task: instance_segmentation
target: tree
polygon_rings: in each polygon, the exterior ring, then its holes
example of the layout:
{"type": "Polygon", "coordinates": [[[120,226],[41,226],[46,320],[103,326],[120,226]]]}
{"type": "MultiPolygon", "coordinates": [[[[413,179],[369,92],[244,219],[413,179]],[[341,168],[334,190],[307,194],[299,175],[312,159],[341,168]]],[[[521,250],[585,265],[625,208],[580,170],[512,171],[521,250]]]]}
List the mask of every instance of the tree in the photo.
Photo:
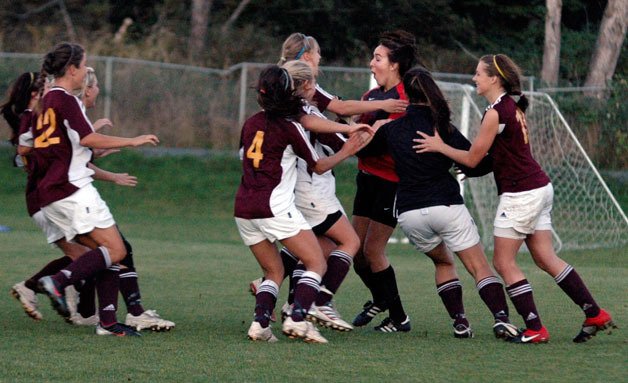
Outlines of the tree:
{"type": "Polygon", "coordinates": [[[606,7],[601,23],[600,29],[591,61],[587,77],[584,86],[597,89],[587,92],[587,96],[599,98],[603,98],[607,94],[604,89],[614,74],[626,33],[628,21],[628,5],[626,0],[609,0],[606,7]]]}
{"type": "Polygon", "coordinates": [[[545,19],[545,33],[544,46],[543,61],[541,73],[541,79],[546,83],[553,86],[557,84],[558,80],[560,59],[561,37],[561,22],[562,0],[546,0],[546,5],[547,11],[545,19]]]}
{"type": "Polygon", "coordinates": [[[213,0],[192,0],[191,17],[191,23],[190,34],[188,44],[189,59],[191,60],[197,59],[201,54],[205,48],[207,36],[210,11],[213,0]]]}

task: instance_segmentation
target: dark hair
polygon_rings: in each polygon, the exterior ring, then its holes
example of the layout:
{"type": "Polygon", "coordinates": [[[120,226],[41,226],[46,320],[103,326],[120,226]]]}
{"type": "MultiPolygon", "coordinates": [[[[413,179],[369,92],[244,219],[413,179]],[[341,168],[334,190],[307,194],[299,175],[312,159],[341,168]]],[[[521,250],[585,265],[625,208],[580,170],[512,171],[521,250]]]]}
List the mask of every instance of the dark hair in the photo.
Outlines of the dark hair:
{"type": "Polygon", "coordinates": [[[65,42],[56,45],[53,49],[45,55],[42,67],[42,74],[45,76],[50,75],[55,77],[59,77],[63,76],[70,65],[73,65],[78,68],[83,58],[85,52],[82,46],[72,43],[65,42]]]}
{"type": "Polygon", "coordinates": [[[495,55],[485,55],[479,60],[486,65],[486,71],[489,76],[496,76],[500,79],[500,83],[506,91],[508,95],[513,95],[520,96],[517,105],[524,113],[530,103],[522,92],[521,85],[521,70],[514,62],[514,61],[504,54],[497,54],[495,55]]]}
{"type": "Polygon", "coordinates": [[[31,97],[32,92],[39,92],[43,87],[43,79],[38,72],[27,72],[20,75],[14,82],[9,91],[7,99],[0,106],[0,112],[6,120],[12,130],[11,141],[15,146],[17,143],[17,138],[20,125],[20,116],[28,107],[31,97]]]}
{"type": "Polygon", "coordinates": [[[298,116],[302,110],[303,102],[301,98],[297,95],[293,80],[286,69],[281,68],[276,65],[272,65],[264,69],[260,74],[256,89],[258,93],[257,100],[259,105],[263,108],[267,115],[273,117],[294,118],[298,116]]]}
{"type": "Polygon", "coordinates": [[[435,126],[439,133],[444,139],[448,138],[453,129],[451,122],[451,111],[447,101],[429,71],[423,67],[417,66],[408,71],[403,78],[403,83],[405,91],[408,96],[410,103],[416,104],[417,103],[429,106],[435,126]]]}
{"type": "Polygon", "coordinates": [[[380,37],[379,44],[389,49],[390,51],[388,58],[390,62],[399,64],[399,75],[403,77],[407,71],[415,65],[418,64],[423,65],[419,62],[415,36],[403,30],[395,30],[393,31],[384,32],[380,37]]]}

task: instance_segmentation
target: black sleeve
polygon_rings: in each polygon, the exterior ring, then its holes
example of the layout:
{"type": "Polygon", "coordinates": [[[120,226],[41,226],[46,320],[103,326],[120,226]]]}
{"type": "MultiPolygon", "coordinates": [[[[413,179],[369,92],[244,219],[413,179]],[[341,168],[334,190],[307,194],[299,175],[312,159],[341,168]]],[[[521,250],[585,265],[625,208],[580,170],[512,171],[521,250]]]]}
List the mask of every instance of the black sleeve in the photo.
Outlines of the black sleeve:
{"type": "Polygon", "coordinates": [[[387,135],[388,129],[391,123],[387,123],[379,128],[372,139],[367,146],[362,149],[358,152],[356,154],[357,157],[370,157],[384,154],[388,152],[387,135]]]}
{"type": "MultiPolygon", "coordinates": [[[[475,168],[471,168],[455,162],[455,166],[461,170],[467,177],[480,177],[492,172],[492,156],[488,153],[475,168]]],[[[448,140],[447,144],[457,149],[468,151],[471,147],[471,143],[461,134],[459,130],[454,127],[454,129],[448,140]]]]}

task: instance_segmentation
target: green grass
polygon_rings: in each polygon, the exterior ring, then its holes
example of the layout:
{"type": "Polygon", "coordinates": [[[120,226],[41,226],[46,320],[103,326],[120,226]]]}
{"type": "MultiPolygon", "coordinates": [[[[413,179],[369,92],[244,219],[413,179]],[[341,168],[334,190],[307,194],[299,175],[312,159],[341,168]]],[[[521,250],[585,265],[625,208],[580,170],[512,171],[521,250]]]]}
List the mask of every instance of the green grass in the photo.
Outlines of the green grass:
{"type": "MultiPolygon", "coordinates": [[[[252,343],[245,338],[252,317],[253,301],[247,290],[249,281],[260,275],[259,267],[238,236],[232,216],[234,192],[239,181],[239,164],[235,157],[192,158],[188,157],[150,158],[127,152],[103,159],[99,164],[104,168],[139,175],[140,185],[134,189],[96,184],[134,248],[146,308],[155,308],[166,318],[177,322],[176,329],[168,333],[146,333],[141,339],[96,337],[92,329],[67,326],[42,298],[43,321],[37,323],[25,316],[16,301],[6,293],[12,284],[28,276],[60,252],[46,245],[43,236],[25,214],[23,199],[24,175],[9,166],[6,160],[0,162],[0,224],[11,226],[12,231],[0,234],[0,300],[0,381],[165,381],[328,381],[539,382],[627,381],[627,332],[622,328],[609,336],[602,334],[585,344],[577,345],[571,342],[583,319],[579,309],[567,299],[551,278],[535,267],[527,255],[520,255],[521,265],[535,289],[537,304],[552,337],[550,344],[527,346],[513,345],[493,339],[490,316],[474,289],[472,279],[460,269],[465,292],[465,305],[477,338],[469,340],[453,339],[450,322],[433,285],[433,265],[408,245],[389,245],[389,253],[398,277],[402,299],[412,320],[413,330],[406,334],[380,334],[372,331],[372,326],[345,334],[321,330],[331,343],[327,345],[310,345],[285,338],[275,324],[279,344],[252,343]]],[[[601,304],[612,313],[621,328],[628,319],[626,297],[628,275],[627,248],[560,253],[581,275],[601,304]]],[[[349,320],[359,311],[368,294],[352,271],[336,298],[338,309],[349,320]]],[[[352,163],[337,168],[341,200],[350,207],[354,173],[352,163]]],[[[0,148],[0,159],[9,158],[9,150],[0,148]]],[[[521,319],[514,313],[511,318],[521,325],[521,319]]],[[[284,286],[279,303],[285,298],[284,286]]],[[[126,314],[122,307],[119,318],[126,314]]]]}

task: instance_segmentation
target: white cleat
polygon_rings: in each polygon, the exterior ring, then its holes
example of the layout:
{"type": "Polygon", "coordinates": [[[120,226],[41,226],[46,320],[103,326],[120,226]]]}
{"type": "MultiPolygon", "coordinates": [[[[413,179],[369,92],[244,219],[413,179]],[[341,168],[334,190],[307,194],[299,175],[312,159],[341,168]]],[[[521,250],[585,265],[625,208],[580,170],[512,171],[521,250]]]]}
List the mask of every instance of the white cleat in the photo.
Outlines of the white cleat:
{"type": "Polygon", "coordinates": [[[278,340],[273,334],[271,330],[271,325],[265,328],[261,327],[260,322],[253,321],[249,329],[247,334],[249,339],[255,341],[263,341],[271,343],[277,342],[278,340]]]}
{"type": "Polygon", "coordinates": [[[73,313],[69,319],[69,323],[79,326],[95,326],[99,324],[99,318],[98,314],[95,314],[86,318],[84,318],[81,314],[77,313],[73,313]]]}
{"type": "Polygon", "coordinates": [[[72,317],[76,315],[81,315],[77,311],[77,307],[80,299],[79,294],[73,285],[70,285],[65,288],[66,303],[70,312],[71,318],[70,316],[70,321],[72,321],[72,317]]]}
{"type": "Polygon", "coordinates": [[[285,320],[285,319],[291,316],[292,312],[293,305],[288,303],[289,302],[285,302],[282,307],[281,310],[281,316],[282,324],[285,320]]]}
{"type": "Polygon", "coordinates": [[[291,338],[299,338],[303,340],[308,343],[319,343],[324,344],[329,342],[322,336],[319,331],[311,322],[305,321],[296,322],[289,316],[283,323],[283,327],[282,329],[283,333],[291,338]]]}
{"type": "Polygon", "coordinates": [[[133,316],[131,313],[127,314],[125,322],[126,325],[134,328],[138,331],[149,329],[155,331],[168,331],[175,327],[175,323],[171,321],[165,320],[159,316],[155,310],[145,310],[142,314],[138,316],[133,316]]]}
{"type": "Polygon", "coordinates": [[[313,304],[308,312],[306,319],[314,323],[317,323],[325,327],[338,331],[344,332],[353,330],[353,326],[342,319],[330,301],[328,304],[319,306],[313,304]]]}
{"type": "Polygon", "coordinates": [[[42,319],[42,314],[38,310],[38,301],[36,295],[34,291],[26,287],[24,281],[15,284],[10,291],[11,295],[17,299],[21,304],[23,309],[28,316],[37,321],[42,319]]]}

